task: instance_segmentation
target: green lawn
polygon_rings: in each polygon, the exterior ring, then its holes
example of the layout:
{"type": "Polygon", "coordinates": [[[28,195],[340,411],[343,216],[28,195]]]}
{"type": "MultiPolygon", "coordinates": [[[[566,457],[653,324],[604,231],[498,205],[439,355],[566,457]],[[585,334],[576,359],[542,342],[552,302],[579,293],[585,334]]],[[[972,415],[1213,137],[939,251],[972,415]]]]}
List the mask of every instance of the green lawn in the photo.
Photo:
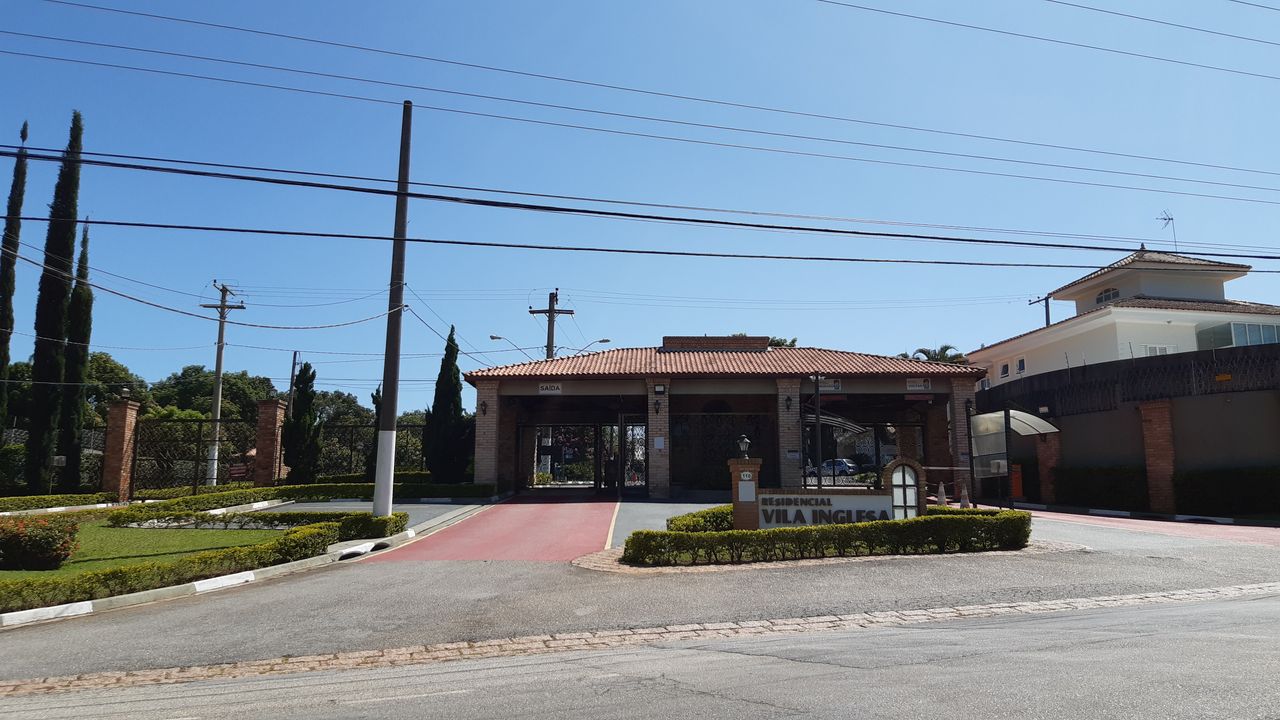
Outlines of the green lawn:
{"type": "Polygon", "coordinates": [[[0,571],[0,580],[67,575],[150,561],[167,561],[200,551],[259,543],[283,534],[278,530],[163,529],[121,528],[107,527],[104,520],[81,524],[78,536],[80,547],[60,569],[48,571],[0,571]]]}

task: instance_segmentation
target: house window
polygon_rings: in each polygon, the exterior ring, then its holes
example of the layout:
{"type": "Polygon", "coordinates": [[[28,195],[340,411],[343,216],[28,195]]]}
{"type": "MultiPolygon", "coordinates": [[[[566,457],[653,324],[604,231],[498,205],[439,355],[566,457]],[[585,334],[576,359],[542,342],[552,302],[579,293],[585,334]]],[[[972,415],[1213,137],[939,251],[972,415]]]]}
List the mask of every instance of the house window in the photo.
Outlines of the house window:
{"type": "Polygon", "coordinates": [[[989,390],[991,386],[990,383],[990,379],[984,377],[980,382],[980,388],[983,390],[989,390]]]}
{"type": "Polygon", "coordinates": [[[1119,290],[1115,288],[1108,288],[1101,291],[1096,298],[1096,304],[1102,304],[1113,301],[1119,298],[1120,294],[1119,290]]]}
{"type": "Polygon", "coordinates": [[[1010,367],[1009,363],[1002,363],[1000,371],[1000,378],[1007,378],[1010,373],[1010,367]]]}
{"type": "Polygon", "coordinates": [[[1026,362],[1025,357],[1016,359],[1016,373],[1021,374],[1025,373],[1026,367],[1026,362]]]}
{"type": "Polygon", "coordinates": [[[1231,323],[1233,346],[1240,346],[1276,343],[1280,338],[1280,328],[1274,325],[1250,323],[1231,323]]]}

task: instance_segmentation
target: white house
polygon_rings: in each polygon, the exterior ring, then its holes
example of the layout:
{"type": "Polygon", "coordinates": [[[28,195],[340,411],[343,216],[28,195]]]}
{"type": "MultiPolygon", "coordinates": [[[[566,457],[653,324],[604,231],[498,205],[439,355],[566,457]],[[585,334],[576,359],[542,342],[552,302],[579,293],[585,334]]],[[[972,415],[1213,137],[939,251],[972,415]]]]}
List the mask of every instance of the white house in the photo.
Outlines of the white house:
{"type": "Polygon", "coordinates": [[[1053,300],[1076,302],[1076,314],[1068,319],[968,352],[969,363],[988,369],[981,387],[990,387],[1031,375],[1075,367],[1144,356],[1278,342],[1280,335],[1280,306],[1225,299],[1224,283],[1246,275],[1251,266],[1213,261],[1143,249],[1049,293],[1053,300]]]}

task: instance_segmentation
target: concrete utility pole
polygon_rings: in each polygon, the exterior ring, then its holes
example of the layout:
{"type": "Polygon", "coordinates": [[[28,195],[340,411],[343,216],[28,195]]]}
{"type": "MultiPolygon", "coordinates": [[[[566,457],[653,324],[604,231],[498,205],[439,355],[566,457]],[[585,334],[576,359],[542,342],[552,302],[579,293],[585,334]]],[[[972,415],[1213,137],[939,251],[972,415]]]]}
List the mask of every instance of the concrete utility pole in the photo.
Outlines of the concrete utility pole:
{"type": "Polygon", "coordinates": [[[293,415],[293,407],[295,395],[295,390],[294,386],[296,378],[297,364],[299,352],[295,350],[292,354],[291,368],[289,378],[289,390],[287,408],[287,418],[292,419],[293,415]]]}
{"type": "Polygon", "coordinates": [[[225,326],[229,311],[246,309],[242,303],[228,304],[229,296],[234,295],[229,286],[224,283],[220,285],[215,279],[213,284],[220,292],[220,302],[216,304],[201,304],[203,308],[218,309],[219,318],[216,353],[212,415],[213,433],[207,456],[206,485],[213,486],[217,484],[219,452],[224,350],[225,344],[225,326]]]}
{"type": "Polygon", "coordinates": [[[547,315],[547,324],[546,359],[553,359],[555,355],[555,323],[558,315],[574,315],[574,310],[557,309],[558,295],[558,287],[549,293],[547,309],[529,309],[530,315],[547,315]]]}
{"type": "Polygon", "coordinates": [[[390,281],[383,377],[383,397],[379,412],[374,494],[372,512],[373,516],[387,516],[391,515],[395,461],[397,409],[406,244],[412,113],[412,103],[406,100],[403,104],[392,261],[390,281]]]}

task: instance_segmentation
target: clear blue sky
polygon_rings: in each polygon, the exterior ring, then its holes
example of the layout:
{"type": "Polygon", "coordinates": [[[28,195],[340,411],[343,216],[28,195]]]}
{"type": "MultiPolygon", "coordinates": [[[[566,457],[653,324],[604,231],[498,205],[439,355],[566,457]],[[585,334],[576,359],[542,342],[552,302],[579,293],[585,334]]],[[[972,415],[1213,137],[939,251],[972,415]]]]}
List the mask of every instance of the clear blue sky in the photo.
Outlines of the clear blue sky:
{"type": "MultiPolygon", "coordinates": [[[[606,2],[232,1],[212,3],[97,0],[103,4],[642,88],[884,122],[1280,171],[1274,135],[1280,80],[1247,77],[991,34],[802,0],[606,2]]],[[[799,337],[801,344],[888,354],[947,342],[966,350],[1036,327],[1043,314],[1025,301],[1084,273],[1065,269],[994,269],[624,257],[417,245],[409,247],[407,281],[431,307],[410,295],[407,300],[442,333],[455,322],[467,349],[500,352],[462,360],[464,369],[524,359],[491,333],[529,347],[543,344],[543,322],[527,314],[556,285],[577,316],[560,324],[558,343],[575,348],[605,336],[616,346],[656,345],[663,334],[756,333],[799,337]]],[[[1181,241],[1273,247],[1277,205],[976,175],[670,142],[419,110],[415,119],[412,175],[415,180],[656,202],[932,223],[1171,239],[1154,218],[1170,210],[1181,241]]],[[[72,108],[85,114],[85,149],[392,177],[397,164],[398,107],[0,55],[0,138],[15,143],[20,122],[30,120],[32,146],[63,146],[72,108]]],[[[665,99],[22,0],[5,3],[3,29],[132,45],[615,111],[841,139],[1280,188],[1280,178],[943,136],[665,99]]],[[[368,316],[386,309],[384,296],[319,307],[269,307],[352,300],[387,287],[390,251],[388,243],[263,238],[99,227],[91,235],[94,267],[213,299],[212,278],[249,288],[238,321],[291,325],[323,324],[368,316]]],[[[415,201],[410,207],[410,235],[452,239],[858,256],[1106,264],[1121,253],[994,248],[718,229],[547,215],[415,201]]],[[[83,170],[80,210],[93,218],[391,234],[394,202],[388,198],[91,168],[83,170]]],[[[1269,192],[682,127],[4,36],[0,49],[130,64],[617,129],[860,157],[1280,201],[1269,192]]],[[[1276,68],[1280,49],[1030,0],[966,2],[866,0],[866,5],[1263,73],[1276,68]]],[[[98,293],[93,341],[151,381],[194,362],[212,366],[215,326],[98,293]]],[[[1221,0],[1157,2],[1080,1],[1089,4],[1233,33],[1280,39],[1280,14],[1221,0]]],[[[381,321],[336,330],[293,332],[230,328],[228,342],[308,351],[379,352],[384,339],[381,321]]],[[[323,387],[348,389],[367,403],[381,363],[309,352],[323,387]]],[[[227,366],[283,379],[288,374],[288,352],[228,347],[227,366]]],[[[56,167],[35,162],[28,182],[26,214],[45,214],[56,167]]],[[[1229,297],[1280,303],[1275,276],[1255,275],[1229,285],[1229,297]]],[[[98,283],[192,310],[201,300],[98,274],[98,283]]],[[[439,353],[444,343],[410,316],[405,318],[405,353],[439,353]]],[[[31,329],[36,275],[20,265],[16,329],[31,329]]],[[[430,382],[439,360],[406,357],[401,377],[430,382]]],[[[402,411],[429,405],[430,384],[410,381],[402,391],[402,411]]],[[[23,242],[42,245],[44,225],[27,223],[23,242]]],[[[31,340],[18,336],[13,356],[27,356],[31,340]]]]}

